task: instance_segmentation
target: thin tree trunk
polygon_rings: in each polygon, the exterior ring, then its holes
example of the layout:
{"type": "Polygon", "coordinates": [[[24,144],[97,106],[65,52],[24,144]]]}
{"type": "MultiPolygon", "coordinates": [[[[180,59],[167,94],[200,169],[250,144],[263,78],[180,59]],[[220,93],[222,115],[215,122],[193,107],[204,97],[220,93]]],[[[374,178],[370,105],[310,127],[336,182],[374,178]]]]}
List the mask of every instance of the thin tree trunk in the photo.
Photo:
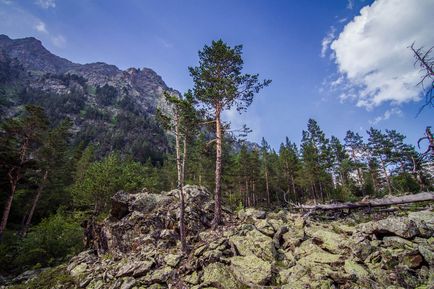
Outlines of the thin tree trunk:
{"type": "Polygon", "coordinates": [[[270,206],[271,201],[270,198],[269,181],[268,178],[268,171],[266,167],[265,170],[265,178],[266,186],[267,200],[267,204],[269,208],[270,206]]]}
{"type": "MultiPolygon", "coordinates": [[[[363,176],[363,175],[360,168],[358,166],[357,170],[358,178],[360,186],[362,186],[364,181],[363,176]]],[[[352,149],[352,156],[355,161],[356,159],[354,149],[352,149]]]]}
{"type": "Polygon", "coordinates": [[[34,212],[41,195],[44,188],[46,184],[48,176],[48,170],[45,170],[45,171],[42,182],[41,183],[37,190],[37,192],[32,204],[30,211],[24,226],[22,234],[23,234],[23,237],[26,234],[29,227],[31,223],[34,212]]]}
{"type": "Polygon", "coordinates": [[[14,185],[12,188],[11,186],[11,191],[6,201],[5,206],[3,211],[2,220],[0,224],[0,240],[2,239],[3,233],[6,227],[13,199],[16,188],[14,185]]]}
{"type": "Polygon", "coordinates": [[[384,161],[380,158],[381,162],[382,169],[385,176],[388,189],[389,194],[392,194],[392,191],[390,179],[386,169],[384,161]]]}
{"type": "Polygon", "coordinates": [[[20,168],[14,167],[8,172],[8,176],[10,185],[10,193],[6,201],[2,216],[2,219],[0,225],[0,241],[7,224],[9,215],[13,200],[14,195],[16,191],[16,187],[19,179],[20,179],[20,168]],[[17,172],[13,176],[14,171],[17,172]]]}
{"type": "Polygon", "coordinates": [[[179,117],[177,113],[175,116],[175,132],[176,152],[177,174],[177,187],[179,191],[180,199],[180,213],[179,226],[180,234],[181,248],[182,252],[186,253],[186,238],[185,233],[184,214],[185,206],[184,202],[183,183],[183,161],[181,158],[180,138],[179,125],[179,117]]]}
{"type": "Polygon", "coordinates": [[[8,171],[8,177],[11,188],[10,193],[6,201],[2,216],[2,219],[0,223],[0,241],[2,238],[2,236],[7,224],[9,215],[17,185],[18,182],[21,178],[21,167],[23,166],[29,145],[29,140],[30,139],[26,138],[23,143],[20,149],[20,163],[18,167],[14,167],[8,171]]]}
{"type": "Polygon", "coordinates": [[[216,157],[215,180],[215,201],[214,218],[212,222],[213,229],[216,229],[218,225],[222,224],[222,209],[221,182],[222,160],[222,131],[220,114],[221,112],[221,108],[218,104],[216,107],[216,157]]]}
{"type": "Polygon", "coordinates": [[[292,187],[294,198],[294,199],[298,199],[296,197],[296,193],[295,182],[294,177],[291,173],[291,179],[292,187]]]}

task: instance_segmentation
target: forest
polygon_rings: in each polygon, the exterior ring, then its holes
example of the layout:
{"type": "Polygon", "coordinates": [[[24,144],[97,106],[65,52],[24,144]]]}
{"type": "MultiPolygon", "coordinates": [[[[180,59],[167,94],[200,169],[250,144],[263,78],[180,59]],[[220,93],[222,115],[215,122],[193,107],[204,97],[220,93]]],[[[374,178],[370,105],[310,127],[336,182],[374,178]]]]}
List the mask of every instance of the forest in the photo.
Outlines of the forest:
{"type": "MultiPolygon", "coordinates": [[[[88,219],[103,220],[109,216],[112,198],[118,191],[158,193],[176,188],[180,190],[181,205],[180,236],[183,251],[188,251],[185,236],[183,188],[186,184],[202,185],[215,193],[214,228],[222,224],[222,206],[236,212],[248,208],[260,208],[268,210],[287,208],[301,203],[309,204],[352,201],[433,190],[433,171],[432,154],[419,153],[414,144],[407,144],[405,135],[393,129],[382,130],[371,127],[365,134],[348,130],[344,139],[326,135],[316,120],[309,119],[300,140],[283,139],[278,149],[271,148],[265,138],[258,144],[243,140],[248,128],[233,128],[221,119],[222,111],[234,108],[243,111],[252,103],[254,95],[271,84],[271,80],[260,80],[257,74],[243,74],[242,46],[231,47],[219,39],[199,52],[199,66],[188,68],[195,86],[182,96],[170,91],[163,93],[170,110],[158,110],[155,122],[166,130],[171,149],[160,153],[164,156],[157,160],[150,154],[137,155],[115,150],[97,154],[98,142],[73,141],[74,125],[69,118],[53,122],[41,106],[29,103],[18,115],[2,119],[0,133],[0,183],[3,193],[0,197],[0,206],[3,210],[0,228],[0,272],[19,272],[29,268],[38,268],[60,264],[82,250],[83,222],[88,219]]],[[[115,93],[109,86],[96,90],[102,106],[111,102],[115,93]]]]}

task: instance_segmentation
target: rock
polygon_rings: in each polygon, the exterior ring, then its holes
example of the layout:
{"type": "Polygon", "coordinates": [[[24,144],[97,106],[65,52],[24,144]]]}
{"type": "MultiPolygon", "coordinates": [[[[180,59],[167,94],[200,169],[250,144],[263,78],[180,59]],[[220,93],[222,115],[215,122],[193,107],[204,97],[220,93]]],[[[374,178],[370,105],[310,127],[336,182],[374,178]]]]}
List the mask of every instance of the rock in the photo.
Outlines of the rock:
{"type": "Polygon", "coordinates": [[[135,279],[131,277],[126,277],[128,278],[125,278],[120,288],[121,289],[129,289],[134,288],[132,287],[136,284],[136,280],[135,279]]]}
{"type": "Polygon", "coordinates": [[[118,191],[111,199],[112,202],[111,207],[110,215],[115,218],[119,220],[126,216],[129,212],[129,194],[123,191],[118,191]]]}
{"type": "Polygon", "coordinates": [[[164,257],[164,259],[165,263],[171,267],[176,267],[179,263],[182,257],[182,255],[176,254],[169,254],[164,257]]]}
{"type": "Polygon", "coordinates": [[[346,260],[344,265],[344,269],[348,274],[353,275],[354,275],[359,279],[367,278],[369,275],[368,271],[361,265],[351,260],[346,260]]]}
{"type": "Polygon", "coordinates": [[[265,235],[271,237],[275,234],[275,230],[273,227],[267,220],[262,219],[257,221],[256,221],[255,225],[256,229],[265,235]]]}
{"type": "Polygon", "coordinates": [[[128,276],[139,277],[144,275],[150,270],[154,263],[154,261],[145,261],[143,262],[133,261],[122,266],[118,271],[116,275],[116,277],[121,277],[128,276]]]}
{"type": "Polygon", "coordinates": [[[152,212],[155,208],[159,207],[163,207],[169,203],[171,202],[171,198],[167,196],[160,194],[138,193],[140,194],[133,194],[129,206],[130,211],[136,211],[148,213],[152,212]]]}
{"type": "Polygon", "coordinates": [[[419,254],[417,253],[413,253],[411,254],[405,255],[402,260],[402,264],[412,269],[420,268],[423,261],[423,257],[419,254]]]}
{"type": "Polygon", "coordinates": [[[245,208],[247,209],[240,210],[238,213],[238,218],[242,221],[243,221],[247,223],[251,223],[259,219],[265,219],[266,217],[266,212],[252,208],[245,208]]]}
{"type": "Polygon", "coordinates": [[[305,230],[307,236],[312,238],[314,242],[322,248],[333,253],[338,253],[343,252],[341,248],[344,242],[344,238],[342,236],[322,227],[313,226],[311,227],[306,227],[305,230]]]}
{"type": "Polygon", "coordinates": [[[200,280],[199,276],[197,272],[198,271],[194,271],[193,273],[189,275],[184,278],[184,281],[190,284],[195,285],[199,284],[200,280]]]}
{"type": "Polygon", "coordinates": [[[298,258],[298,263],[305,267],[312,267],[312,263],[331,264],[342,263],[342,256],[337,254],[333,254],[325,251],[315,244],[310,240],[303,242],[295,251],[295,257],[298,258]]]}
{"type": "Polygon", "coordinates": [[[276,251],[274,246],[273,239],[261,233],[257,230],[253,229],[244,236],[240,236],[238,235],[229,237],[229,240],[236,248],[240,255],[245,256],[253,254],[260,258],[264,260],[270,261],[274,260],[274,258],[276,251]]]}
{"type": "Polygon", "coordinates": [[[219,288],[229,289],[236,288],[240,288],[241,286],[232,274],[229,269],[229,267],[221,263],[213,263],[204,268],[203,272],[203,281],[202,286],[215,286],[219,288]]]}
{"type": "Polygon", "coordinates": [[[410,249],[410,250],[414,249],[415,245],[415,244],[410,241],[397,236],[385,236],[382,241],[384,247],[390,247],[400,249],[410,249]]]}
{"type": "Polygon", "coordinates": [[[408,213],[408,218],[414,222],[415,222],[418,229],[422,237],[428,238],[434,235],[434,212],[427,210],[423,211],[413,212],[408,213]]]}
{"type": "Polygon", "coordinates": [[[78,277],[84,273],[88,267],[89,266],[85,263],[81,263],[73,268],[70,272],[71,276],[74,277],[78,277]]]}
{"type": "Polygon", "coordinates": [[[165,283],[168,279],[172,273],[172,268],[170,267],[162,267],[151,272],[147,275],[144,277],[142,277],[143,280],[150,283],[165,283]]]}
{"type": "Polygon", "coordinates": [[[265,285],[271,278],[271,263],[264,261],[253,255],[249,255],[247,256],[236,256],[231,258],[231,269],[234,274],[238,280],[242,280],[243,283],[259,285],[265,285]]]}
{"type": "MultiPolygon", "coordinates": [[[[20,283],[26,281],[31,280],[35,278],[41,273],[48,269],[49,268],[43,268],[39,269],[33,270],[28,270],[22,273],[13,279],[12,278],[12,283],[20,283]]],[[[1,281],[1,278],[0,280],[1,281]]]]}
{"type": "Polygon", "coordinates": [[[410,239],[418,235],[419,233],[418,227],[414,221],[404,217],[390,217],[385,219],[377,221],[367,222],[369,223],[360,224],[356,229],[366,234],[375,234],[381,236],[385,236],[396,235],[406,239],[410,239]]]}
{"type": "Polygon", "coordinates": [[[430,266],[434,266],[434,250],[433,246],[421,244],[418,247],[418,249],[421,254],[426,261],[430,266]]]}

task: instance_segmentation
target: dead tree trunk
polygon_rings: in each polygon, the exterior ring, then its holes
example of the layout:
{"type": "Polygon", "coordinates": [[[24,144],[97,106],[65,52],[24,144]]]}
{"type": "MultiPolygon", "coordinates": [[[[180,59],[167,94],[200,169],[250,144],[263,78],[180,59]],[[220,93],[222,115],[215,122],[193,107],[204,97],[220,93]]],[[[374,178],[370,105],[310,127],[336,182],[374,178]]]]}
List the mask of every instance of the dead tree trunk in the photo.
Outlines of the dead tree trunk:
{"type": "Polygon", "coordinates": [[[296,206],[295,208],[306,210],[332,210],[349,209],[365,207],[378,207],[396,205],[402,204],[419,202],[428,201],[434,201],[434,192],[423,192],[418,194],[399,196],[390,197],[379,199],[374,199],[352,203],[349,202],[345,203],[323,204],[313,205],[304,205],[296,206]]]}

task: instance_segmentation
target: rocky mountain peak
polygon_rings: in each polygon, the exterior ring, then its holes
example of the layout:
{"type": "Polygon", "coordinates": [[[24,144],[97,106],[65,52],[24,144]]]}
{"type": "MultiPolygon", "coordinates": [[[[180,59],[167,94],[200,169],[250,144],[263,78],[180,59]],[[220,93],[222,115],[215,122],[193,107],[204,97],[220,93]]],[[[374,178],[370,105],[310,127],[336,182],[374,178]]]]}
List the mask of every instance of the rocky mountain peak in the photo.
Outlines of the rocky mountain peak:
{"type": "Polygon", "coordinates": [[[55,55],[50,52],[43,46],[41,41],[33,37],[29,37],[20,39],[12,39],[5,35],[0,35],[0,50],[5,51],[8,56],[13,59],[17,58],[22,66],[26,69],[32,71],[40,71],[48,73],[56,73],[54,74],[62,73],[68,69],[77,65],[70,61],[55,55]]]}

